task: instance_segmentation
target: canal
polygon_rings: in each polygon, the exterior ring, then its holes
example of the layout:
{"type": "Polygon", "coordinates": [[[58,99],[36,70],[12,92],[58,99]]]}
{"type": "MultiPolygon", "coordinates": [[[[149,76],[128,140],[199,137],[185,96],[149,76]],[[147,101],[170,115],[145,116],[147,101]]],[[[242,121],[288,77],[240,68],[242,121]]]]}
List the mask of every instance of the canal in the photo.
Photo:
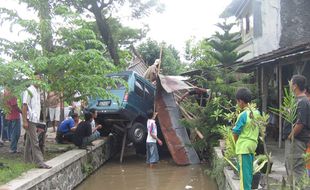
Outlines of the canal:
{"type": "Polygon", "coordinates": [[[112,160],[105,164],[96,172],[75,189],[78,190],[97,190],[101,189],[112,190],[181,190],[185,189],[210,190],[217,190],[217,186],[215,182],[206,175],[204,173],[205,165],[176,166],[173,162],[171,158],[165,158],[154,168],[148,168],[143,157],[133,155],[125,158],[124,163],[121,165],[117,159],[112,160]]]}

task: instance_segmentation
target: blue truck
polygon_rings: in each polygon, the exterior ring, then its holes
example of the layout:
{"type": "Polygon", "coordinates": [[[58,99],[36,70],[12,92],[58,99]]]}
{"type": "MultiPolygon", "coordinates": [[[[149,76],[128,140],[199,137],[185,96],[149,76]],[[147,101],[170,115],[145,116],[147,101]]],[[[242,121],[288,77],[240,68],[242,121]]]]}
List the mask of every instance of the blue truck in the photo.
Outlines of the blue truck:
{"type": "Polygon", "coordinates": [[[108,134],[112,132],[116,133],[123,132],[127,130],[128,139],[135,144],[144,143],[147,135],[146,125],[147,121],[147,111],[155,109],[154,108],[155,86],[145,79],[133,71],[124,71],[124,72],[113,74],[106,76],[116,79],[120,79],[124,80],[126,85],[121,82],[117,82],[114,88],[111,87],[107,90],[113,95],[109,98],[98,98],[90,99],[88,103],[88,108],[91,109],[93,108],[97,110],[98,114],[97,118],[97,122],[104,126],[101,132],[108,134]]]}

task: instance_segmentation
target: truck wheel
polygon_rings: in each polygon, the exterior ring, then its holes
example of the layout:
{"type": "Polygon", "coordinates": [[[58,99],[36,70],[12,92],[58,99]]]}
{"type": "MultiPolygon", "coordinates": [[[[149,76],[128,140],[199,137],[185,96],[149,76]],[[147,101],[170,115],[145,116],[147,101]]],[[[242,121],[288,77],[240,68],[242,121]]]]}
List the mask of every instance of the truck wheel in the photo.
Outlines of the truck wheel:
{"type": "Polygon", "coordinates": [[[141,143],[145,141],[147,133],[146,135],[146,129],[144,125],[141,123],[137,122],[135,123],[134,123],[130,129],[129,128],[128,135],[129,139],[134,143],[141,143]]]}

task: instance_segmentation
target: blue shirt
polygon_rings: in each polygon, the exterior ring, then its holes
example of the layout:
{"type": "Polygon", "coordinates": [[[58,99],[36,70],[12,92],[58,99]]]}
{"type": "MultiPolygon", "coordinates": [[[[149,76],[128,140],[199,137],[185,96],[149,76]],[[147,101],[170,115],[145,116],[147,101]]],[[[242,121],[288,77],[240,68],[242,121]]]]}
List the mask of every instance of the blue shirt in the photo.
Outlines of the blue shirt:
{"type": "Polygon", "coordinates": [[[232,129],[234,134],[240,135],[247,121],[247,114],[246,112],[242,112],[239,117],[236,123],[234,128],[232,129]]]}
{"type": "Polygon", "coordinates": [[[73,119],[73,118],[70,117],[63,121],[61,123],[58,127],[57,131],[60,132],[65,133],[69,132],[71,128],[73,128],[75,123],[73,119]]]}

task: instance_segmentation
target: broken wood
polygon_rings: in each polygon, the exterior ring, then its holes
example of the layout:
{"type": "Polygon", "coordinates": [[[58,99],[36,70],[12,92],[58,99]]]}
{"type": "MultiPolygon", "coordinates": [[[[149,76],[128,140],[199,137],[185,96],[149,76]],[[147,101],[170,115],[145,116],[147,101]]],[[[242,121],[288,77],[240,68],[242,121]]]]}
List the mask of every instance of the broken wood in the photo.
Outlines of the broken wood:
{"type": "MultiPolygon", "coordinates": [[[[186,111],[183,107],[178,104],[178,102],[175,103],[179,106],[179,108],[184,116],[186,118],[191,120],[196,118],[192,113],[192,117],[188,112],[189,111],[186,111]]],[[[204,137],[202,133],[195,127],[194,129],[197,135],[200,139],[203,139],[204,137]]]]}

